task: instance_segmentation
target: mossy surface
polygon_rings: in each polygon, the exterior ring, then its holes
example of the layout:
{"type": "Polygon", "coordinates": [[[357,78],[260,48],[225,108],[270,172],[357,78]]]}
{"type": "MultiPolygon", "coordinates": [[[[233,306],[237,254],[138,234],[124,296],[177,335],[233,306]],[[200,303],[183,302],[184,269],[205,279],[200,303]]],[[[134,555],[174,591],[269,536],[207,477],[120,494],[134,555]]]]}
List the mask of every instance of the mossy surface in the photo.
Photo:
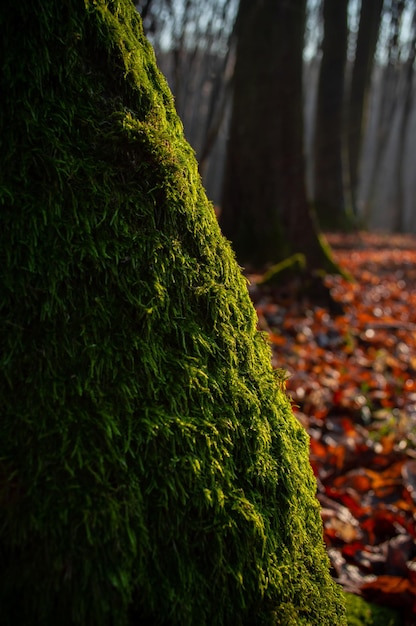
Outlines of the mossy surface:
{"type": "Polygon", "coordinates": [[[260,282],[260,283],[265,285],[272,284],[278,284],[292,279],[303,274],[306,267],[306,260],[304,255],[300,253],[296,253],[274,265],[265,272],[260,282]]]}
{"type": "Polygon", "coordinates": [[[346,592],[347,621],[349,626],[403,626],[403,621],[397,611],[386,607],[366,602],[363,598],[346,592]]]}
{"type": "Polygon", "coordinates": [[[146,624],[178,626],[273,625],[292,626],[345,624],[342,594],[329,576],[314,478],[309,464],[307,435],[292,414],[291,406],[270,363],[270,349],[256,327],[256,318],[244,279],[203,190],[192,150],[186,142],[166,82],[158,71],[133,5],[128,1],[34,0],[29,3],[4,0],[0,8],[2,70],[0,121],[1,284],[0,473],[0,603],[3,626],[117,626],[146,624]]]}

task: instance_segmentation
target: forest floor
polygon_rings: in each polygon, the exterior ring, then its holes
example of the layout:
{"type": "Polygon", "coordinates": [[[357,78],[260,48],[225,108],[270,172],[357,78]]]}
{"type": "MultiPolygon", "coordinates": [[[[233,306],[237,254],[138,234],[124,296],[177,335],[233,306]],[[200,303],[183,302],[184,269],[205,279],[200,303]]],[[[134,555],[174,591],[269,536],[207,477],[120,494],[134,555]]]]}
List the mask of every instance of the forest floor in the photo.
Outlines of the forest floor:
{"type": "Polygon", "coordinates": [[[299,297],[295,285],[257,286],[255,276],[251,276],[250,292],[259,316],[259,327],[268,332],[272,346],[274,366],[288,370],[287,390],[293,401],[294,412],[310,434],[310,460],[317,479],[325,539],[335,578],[345,589],[375,603],[404,610],[407,625],[416,624],[416,237],[361,233],[352,235],[327,234],[336,259],[354,277],[354,283],[333,275],[327,277],[326,284],[332,297],[343,309],[322,302],[318,305],[307,296],[299,297]]]}

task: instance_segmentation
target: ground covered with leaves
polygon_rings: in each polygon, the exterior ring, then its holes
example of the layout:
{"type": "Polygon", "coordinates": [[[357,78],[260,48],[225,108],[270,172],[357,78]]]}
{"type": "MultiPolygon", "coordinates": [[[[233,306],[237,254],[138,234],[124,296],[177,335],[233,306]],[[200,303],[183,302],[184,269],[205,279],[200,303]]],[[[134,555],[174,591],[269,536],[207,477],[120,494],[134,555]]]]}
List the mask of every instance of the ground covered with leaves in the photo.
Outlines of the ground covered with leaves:
{"type": "Polygon", "coordinates": [[[303,290],[294,281],[274,286],[259,285],[259,276],[251,276],[250,291],[258,313],[260,328],[268,332],[273,348],[274,366],[288,371],[287,388],[293,400],[294,412],[310,434],[310,458],[318,483],[318,496],[321,503],[325,538],[335,577],[345,589],[372,602],[402,610],[407,626],[416,625],[416,279],[416,237],[359,233],[352,235],[327,235],[337,260],[355,279],[350,282],[339,276],[327,276],[328,298],[303,290]]]}

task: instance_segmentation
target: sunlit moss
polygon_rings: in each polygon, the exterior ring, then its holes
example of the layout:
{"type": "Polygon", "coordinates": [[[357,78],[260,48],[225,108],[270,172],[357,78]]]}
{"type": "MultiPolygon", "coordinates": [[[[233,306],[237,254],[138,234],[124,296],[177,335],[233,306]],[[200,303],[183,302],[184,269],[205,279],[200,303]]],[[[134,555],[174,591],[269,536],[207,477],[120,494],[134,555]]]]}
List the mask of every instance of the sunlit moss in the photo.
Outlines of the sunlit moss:
{"type": "Polygon", "coordinates": [[[1,308],[0,557],[1,567],[0,600],[3,626],[166,624],[174,626],[345,624],[342,595],[329,577],[314,479],[308,460],[308,442],[270,365],[270,349],[256,329],[256,318],[243,277],[202,188],[193,152],[185,141],[167,84],[156,68],[153,52],[144,38],[139,18],[129,1],[32,0],[31,4],[5,0],[0,7],[2,75],[0,198],[1,204],[1,308]]]}

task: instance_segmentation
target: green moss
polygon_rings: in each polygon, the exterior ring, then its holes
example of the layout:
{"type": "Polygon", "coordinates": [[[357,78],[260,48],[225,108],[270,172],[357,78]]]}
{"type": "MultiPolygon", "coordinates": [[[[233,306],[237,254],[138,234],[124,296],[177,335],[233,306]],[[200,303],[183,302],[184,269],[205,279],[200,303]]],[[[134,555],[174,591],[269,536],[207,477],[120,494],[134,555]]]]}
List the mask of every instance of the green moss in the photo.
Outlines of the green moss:
{"type": "Polygon", "coordinates": [[[184,626],[345,624],[342,594],[329,576],[314,478],[309,464],[307,435],[293,416],[289,402],[270,364],[270,349],[256,329],[256,318],[244,279],[203,190],[193,152],[185,140],[166,82],[156,68],[153,51],[145,40],[138,15],[129,1],[5,2],[0,10],[2,60],[0,125],[3,144],[0,165],[1,238],[0,399],[0,602],[3,626],[166,624],[184,626]]]}
{"type": "Polygon", "coordinates": [[[306,260],[304,255],[300,253],[296,253],[274,265],[265,272],[259,284],[267,284],[280,283],[283,281],[289,280],[304,273],[306,266],[306,260]]]}
{"type": "Polygon", "coordinates": [[[355,281],[353,277],[345,267],[341,266],[337,263],[335,261],[333,253],[328,241],[322,232],[318,233],[318,238],[326,259],[326,264],[324,265],[322,273],[324,272],[329,273],[339,274],[345,279],[351,282],[355,281]]]}
{"type": "Polygon", "coordinates": [[[347,621],[349,626],[402,626],[403,622],[398,613],[392,609],[366,602],[363,598],[346,592],[347,621]]]}

